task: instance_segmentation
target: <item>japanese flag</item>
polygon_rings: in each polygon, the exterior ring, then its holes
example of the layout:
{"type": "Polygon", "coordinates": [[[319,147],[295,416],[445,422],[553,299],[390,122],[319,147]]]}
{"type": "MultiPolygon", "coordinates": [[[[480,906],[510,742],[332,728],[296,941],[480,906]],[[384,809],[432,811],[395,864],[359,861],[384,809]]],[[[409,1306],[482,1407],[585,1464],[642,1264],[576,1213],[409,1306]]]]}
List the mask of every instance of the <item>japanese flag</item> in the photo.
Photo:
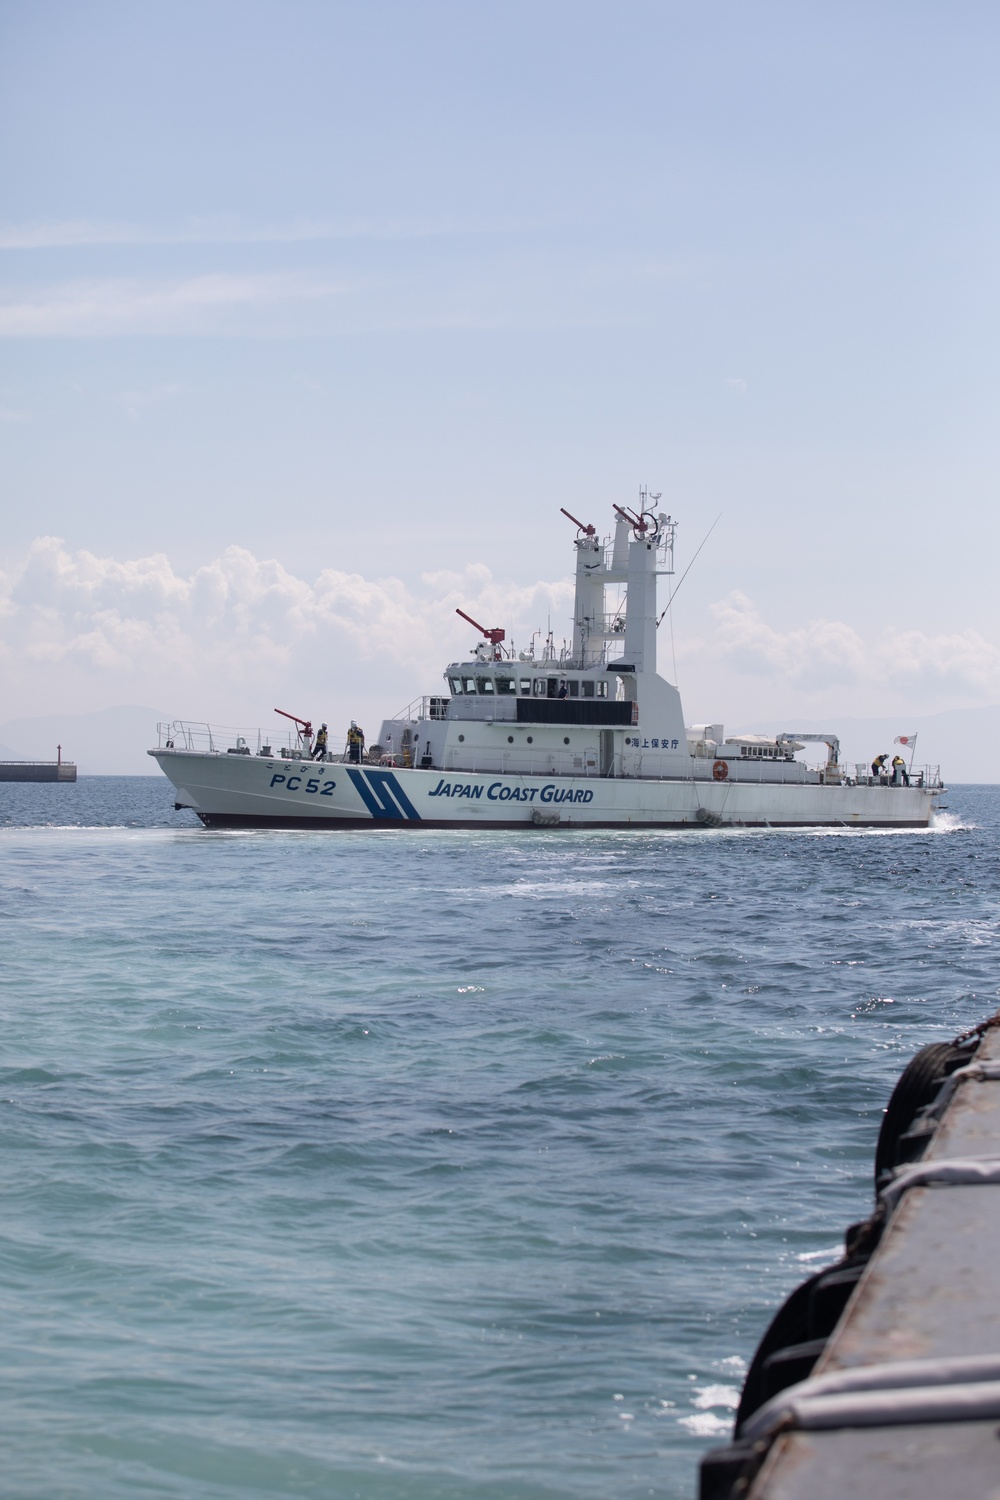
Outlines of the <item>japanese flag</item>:
{"type": "Polygon", "coordinates": [[[915,743],[917,736],[914,735],[896,737],[894,743],[905,746],[910,746],[915,743]]]}

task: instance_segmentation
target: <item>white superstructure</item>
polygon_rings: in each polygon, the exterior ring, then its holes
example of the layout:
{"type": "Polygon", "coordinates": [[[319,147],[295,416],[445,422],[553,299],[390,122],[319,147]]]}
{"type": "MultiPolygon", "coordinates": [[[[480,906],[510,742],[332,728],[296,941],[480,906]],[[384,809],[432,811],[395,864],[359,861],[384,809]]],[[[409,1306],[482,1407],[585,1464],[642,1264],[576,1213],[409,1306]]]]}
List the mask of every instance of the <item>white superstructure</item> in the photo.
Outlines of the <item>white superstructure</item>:
{"type": "Polygon", "coordinates": [[[163,725],[154,756],[177,790],[176,806],[193,808],[207,825],[292,827],[533,826],[647,827],[745,825],[927,826],[942,786],[935,770],[912,777],[910,786],[839,765],[839,743],[833,735],[726,735],[721,724],[685,727],[679,692],[657,672],[657,578],[672,575],[675,523],[668,515],[651,513],[645,490],[635,513],[616,506],[613,536],[602,542],[593,526],[575,522],[576,583],[572,642],[557,651],[550,637],[539,656],[506,648],[504,630],[477,627],[482,637],[469,658],[445,669],[446,693],[424,698],[401,715],[383,722],[378,741],[355,763],[340,755],[312,760],[311,726],[303,720],[291,742],[276,751],[259,733],[228,744],[207,726],[163,725]],[[812,770],[794,757],[809,739],[827,744],[827,764],[812,770]]]}

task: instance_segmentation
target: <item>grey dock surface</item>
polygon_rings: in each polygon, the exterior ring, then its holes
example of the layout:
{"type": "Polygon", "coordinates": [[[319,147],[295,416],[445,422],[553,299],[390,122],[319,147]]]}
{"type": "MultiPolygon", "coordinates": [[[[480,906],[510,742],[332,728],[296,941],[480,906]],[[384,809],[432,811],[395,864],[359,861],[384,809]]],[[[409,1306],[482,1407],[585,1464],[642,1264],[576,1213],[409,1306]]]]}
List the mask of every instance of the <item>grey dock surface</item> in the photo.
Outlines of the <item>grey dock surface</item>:
{"type": "MultiPolygon", "coordinates": [[[[972,1184],[951,1183],[909,1187],[900,1199],[842,1317],[812,1373],[813,1378],[889,1362],[996,1355],[993,1406],[1000,1378],[1000,1181],[972,1184]]],[[[779,1433],[746,1494],[749,1500],[840,1500],[852,1492],[872,1500],[939,1500],[941,1496],[1000,1498],[1000,1425],[997,1413],[970,1420],[914,1420],[779,1433]]],[[[918,1166],[971,1160],[1000,1166],[1000,1027],[984,1033],[968,1076],[961,1079],[918,1166]]],[[[988,1373],[972,1391],[988,1411],[991,1406],[988,1373]]]]}

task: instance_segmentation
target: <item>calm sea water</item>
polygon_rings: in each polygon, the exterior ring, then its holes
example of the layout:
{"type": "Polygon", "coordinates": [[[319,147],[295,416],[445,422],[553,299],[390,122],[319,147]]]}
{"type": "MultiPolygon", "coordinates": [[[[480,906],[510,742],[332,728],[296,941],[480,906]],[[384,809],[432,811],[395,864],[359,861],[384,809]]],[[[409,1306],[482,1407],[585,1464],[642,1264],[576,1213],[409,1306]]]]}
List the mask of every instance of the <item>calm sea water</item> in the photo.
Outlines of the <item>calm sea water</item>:
{"type": "Polygon", "coordinates": [[[743,1369],[778,1299],[836,1250],[844,1224],[865,1214],[880,1110],[910,1052],[978,1021],[1000,1004],[1000,788],[957,788],[939,831],[895,834],[701,831],[687,834],[396,832],[325,834],[207,832],[172,810],[173,789],[157,778],[88,778],[72,786],[0,786],[3,1050],[0,1103],[3,1493],[24,1497],[330,1497],[335,1500],[526,1500],[530,1497],[690,1497],[700,1450],[727,1433],[743,1369]]]}

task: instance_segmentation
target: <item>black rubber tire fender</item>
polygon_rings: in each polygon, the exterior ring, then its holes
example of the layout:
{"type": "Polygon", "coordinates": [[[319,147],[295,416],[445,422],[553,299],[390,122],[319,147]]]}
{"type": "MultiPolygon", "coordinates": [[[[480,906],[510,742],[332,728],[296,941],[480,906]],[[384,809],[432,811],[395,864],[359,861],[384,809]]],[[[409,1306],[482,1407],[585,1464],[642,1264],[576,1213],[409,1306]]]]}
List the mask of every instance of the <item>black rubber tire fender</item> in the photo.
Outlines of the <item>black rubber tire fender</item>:
{"type": "Polygon", "coordinates": [[[742,1423],[768,1399],[764,1370],[769,1356],[782,1349],[809,1340],[813,1333],[809,1317],[814,1286],[832,1268],[828,1267],[815,1273],[790,1293],[774,1315],[758,1346],[745,1378],[741,1398],[735,1420],[735,1432],[738,1437],[742,1423]]]}
{"type": "Polygon", "coordinates": [[[876,1148],[874,1172],[876,1187],[883,1172],[896,1166],[899,1139],[908,1129],[919,1111],[932,1102],[944,1080],[969,1055],[967,1050],[950,1043],[931,1043],[916,1053],[899,1078],[890,1098],[882,1123],[876,1148]]]}

